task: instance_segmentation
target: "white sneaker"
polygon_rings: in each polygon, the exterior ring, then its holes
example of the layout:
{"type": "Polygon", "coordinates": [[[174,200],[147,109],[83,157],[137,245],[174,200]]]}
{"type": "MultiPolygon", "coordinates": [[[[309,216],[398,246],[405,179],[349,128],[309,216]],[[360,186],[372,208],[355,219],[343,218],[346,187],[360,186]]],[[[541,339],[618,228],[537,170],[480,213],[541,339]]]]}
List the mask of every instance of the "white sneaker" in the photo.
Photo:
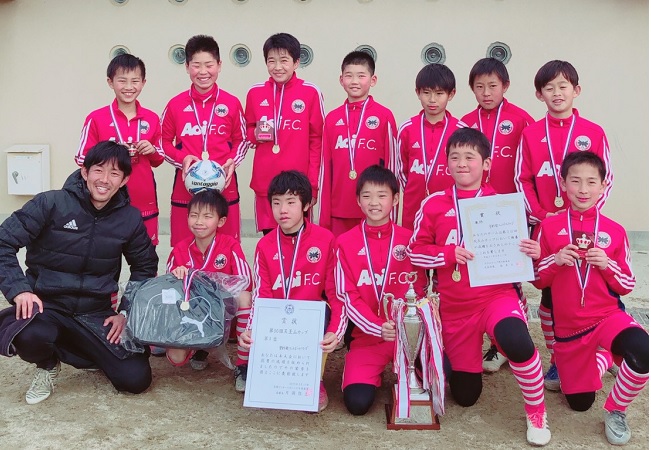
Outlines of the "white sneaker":
{"type": "Polygon", "coordinates": [[[611,412],[605,411],[604,415],[605,429],[606,437],[610,444],[615,445],[625,445],[631,439],[631,431],[626,420],[626,413],[619,411],[613,411],[611,412]]]}
{"type": "Polygon", "coordinates": [[[54,381],[60,371],[60,362],[57,362],[56,366],[51,369],[45,369],[37,368],[32,383],[25,396],[26,402],[31,405],[36,404],[48,398],[51,394],[54,388],[54,381]]]}
{"type": "Polygon", "coordinates": [[[499,352],[495,346],[491,346],[488,350],[484,355],[482,365],[483,371],[486,373],[496,373],[500,369],[502,365],[509,361],[507,358],[499,352]]]}
{"type": "Polygon", "coordinates": [[[537,446],[544,446],[550,442],[551,438],[551,433],[548,426],[546,412],[542,413],[527,414],[527,440],[530,445],[537,446]]]}

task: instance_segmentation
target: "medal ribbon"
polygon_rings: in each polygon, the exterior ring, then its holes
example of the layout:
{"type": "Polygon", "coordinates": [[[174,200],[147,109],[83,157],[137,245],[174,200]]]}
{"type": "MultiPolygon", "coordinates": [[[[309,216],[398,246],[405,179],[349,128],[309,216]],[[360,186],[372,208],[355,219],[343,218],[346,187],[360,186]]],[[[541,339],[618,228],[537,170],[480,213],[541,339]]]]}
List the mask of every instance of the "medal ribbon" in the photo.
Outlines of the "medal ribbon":
{"type": "Polygon", "coordinates": [[[279,105],[276,109],[276,91],[277,87],[274,82],[274,97],[273,95],[274,103],[274,112],[273,110],[274,116],[274,145],[278,145],[279,128],[279,123],[281,119],[281,112],[284,94],[284,89],[285,85],[283,84],[281,89],[279,105]]]}
{"type": "MultiPolygon", "coordinates": [[[[551,143],[550,135],[549,130],[549,112],[545,116],[545,129],[547,145],[550,159],[552,167],[552,170],[556,187],[556,197],[561,197],[561,193],[560,184],[554,157],[553,152],[553,147],[551,143]]],[[[563,151],[561,161],[565,158],[572,136],[573,131],[575,124],[576,115],[572,114],[572,119],[567,138],[563,151]]]]}
{"type": "MultiPolygon", "coordinates": [[[[118,124],[113,110],[112,105],[109,105],[109,109],[112,119],[113,124],[120,144],[126,144],[123,137],[118,124]]],[[[140,141],[140,126],[141,122],[139,118],[138,120],[137,127],[137,132],[136,143],[140,141]]]]}
{"type": "Polygon", "coordinates": [[[183,302],[188,302],[189,304],[190,298],[190,289],[192,280],[194,277],[198,272],[198,270],[190,270],[189,272],[183,280],[184,298],[185,299],[181,301],[183,302]]]}
{"type": "MultiPolygon", "coordinates": [[[[454,204],[455,210],[456,222],[458,237],[458,246],[463,246],[464,239],[462,226],[460,218],[458,198],[457,192],[456,185],[453,185],[452,190],[454,204]]],[[[482,193],[481,186],[477,191],[473,198],[480,197],[482,193]]],[[[459,272],[459,265],[457,262],[455,265],[455,271],[459,272]]]]}
{"type": "MultiPolygon", "coordinates": [[[[494,128],[493,130],[491,142],[491,150],[490,155],[491,159],[493,159],[496,137],[499,124],[500,116],[502,107],[504,103],[502,100],[497,110],[494,128]]],[[[480,130],[483,134],[483,127],[481,119],[481,108],[479,105],[477,112],[478,116],[478,121],[480,130]]],[[[490,182],[490,177],[492,166],[489,169],[486,182],[490,182]]]]}
{"type": "Polygon", "coordinates": [[[285,279],[284,266],[284,259],[282,254],[281,239],[281,231],[279,226],[277,232],[277,244],[279,259],[281,276],[283,284],[283,291],[284,299],[289,299],[295,267],[298,251],[300,244],[301,237],[305,227],[304,223],[299,230],[295,246],[293,252],[292,262],[290,268],[289,277],[285,279]]]}
{"type": "Polygon", "coordinates": [[[375,272],[373,268],[369,246],[365,228],[367,224],[365,219],[362,225],[362,232],[367,260],[367,264],[372,276],[374,289],[378,302],[378,308],[380,308],[388,276],[391,259],[390,257],[393,246],[394,232],[394,226],[392,223],[391,232],[391,236],[387,253],[387,261],[385,266],[382,284],[379,291],[375,279],[375,272]]]}
{"type": "Polygon", "coordinates": [[[196,120],[202,135],[202,144],[203,142],[202,151],[204,153],[208,153],[207,146],[208,138],[208,134],[212,124],[214,115],[214,111],[220,91],[219,87],[218,87],[215,94],[214,103],[210,110],[208,123],[205,129],[202,126],[194,99],[192,98],[192,94],[191,89],[189,92],[196,120]]]}
{"type": "Polygon", "coordinates": [[[349,116],[348,105],[344,108],[345,110],[346,125],[348,141],[348,146],[349,156],[351,171],[354,171],[354,162],[358,139],[364,119],[365,109],[367,105],[369,98],[368,98],[363,102],[362,109],[356,133],[353,135],[355,139],[355,143],[351,140],[350,129],[350,125],[349,116]]]}
{"type": "Polygon", "coordinates": [[[428,168],[427,159],[426,144],[425,135],[425,113],[423,112],[421,119],[421,135],[422,151],[423,165],[425,176],[425,186],[427,195],[429,196],[429,189],[428,185],[441,149],[446,133],[448,126],[449,121],[447,115],[445,117],[445,122],[442,134],[440,139],[434,156],[432,160],[432,164],[428,168]]]}
{"type": "MultiPolygon", "coordinates": [[[[207,255],[211,255],[215,245],[216,237],[214,237],[212,242],[206,254],[207,255]]],[[[191,265],[191,269],[195,267],[193,258],[190,249],[188,249],[189,256],[191,265]]],[[[202,266],[199,270],[204,270],[206,267],[209,260],[208,258],[204,258],[205,260],[202,266]]],[[[196,238],[194,242],[196,246],[196,238]]]]}
{"type": "MultiPolygon", "coordinates": [[[[580,265],[581,261],[580,259],[576,259],[574,264],[577,277],[581,290],[581,306],[584,307],[584,302],[585,290],[588,282],[590,271],[591,266],[586,260],[586,267],[585,276],[583,276],[580,265]]],[[[568,229],[569,231],[568,236],[571,244],[576,245],[573,241],[573,232],[571,222],[570,210],[569,207],[567,212],[568,224],[568,229]]],[[[599,217],[600,217],[599,210],[595,208],[596,214],[594,232],[595,246],[597,237],[599,217]]]]}

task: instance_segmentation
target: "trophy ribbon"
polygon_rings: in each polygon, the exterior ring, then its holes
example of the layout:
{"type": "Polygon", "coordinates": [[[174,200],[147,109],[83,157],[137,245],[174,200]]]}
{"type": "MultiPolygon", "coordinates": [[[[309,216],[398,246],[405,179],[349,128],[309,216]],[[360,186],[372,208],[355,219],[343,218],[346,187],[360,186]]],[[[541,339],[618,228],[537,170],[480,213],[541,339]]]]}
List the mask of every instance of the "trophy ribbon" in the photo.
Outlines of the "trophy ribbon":
{"type": "Polygon", "coordinates": [[[431,345],[422,345],[420,352],[420,357],[423,362],[423,388],[431,391],[431,396],[435,413],[442,416],[445,413],[444,404],[445,375],[443,369],[443,348],[440,322],[434,309],[434,306],[431,301],[424,304],[419,304],[418,311],[423,321],[423,327],[425,332],[424,341],[431,345]]]}
{"type": "Polygon", "coordinates": [[[397,376],[397,381],[396,402],[395,406],[396,410],[396,417],[401,418],[405,418],[410,416],[410,408],[409,369],[409,364],[407,355],[409,351],[408,347],[408,343],[405,337],[405,333],[403,321],[405,308],[394,308],[394,319],[397,329],[396,337],[397,341],[394,351],[394,372],[397,376]]]}

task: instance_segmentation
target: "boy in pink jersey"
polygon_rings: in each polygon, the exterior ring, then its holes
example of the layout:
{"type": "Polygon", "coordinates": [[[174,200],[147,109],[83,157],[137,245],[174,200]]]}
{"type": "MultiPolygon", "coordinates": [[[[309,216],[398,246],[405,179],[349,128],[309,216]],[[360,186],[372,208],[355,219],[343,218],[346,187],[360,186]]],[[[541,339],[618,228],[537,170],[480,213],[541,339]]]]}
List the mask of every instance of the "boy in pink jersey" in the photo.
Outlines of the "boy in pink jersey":
{"type": "Polygon", "coordinates": [[[536,284],[540,287],[550,287],[552,291],[554,319],[553,330],[555,338],[554,351],[562,389],[571,408],[576,411],[587,411],[595,401],[595,393],[602,388],[601,377],[613,362],[611,353],[622,361],[614,385],[605,402],[605,431],[608,441],[614,445],[626,445],[632,434],[626,420],[626,409],[646,385],[649,375],[649,335],[631,316],[624,312],[620,296],[628,294],[634,288],[635,280],[630,264],[630,251],[626,233],[622,226],[601,214],[597,204],[606,187],[606,166],[599,156],[589,152],[575,152],[567,155],[560,166],[561,188],[569,202],[568,210],[543,220],[540,230],[541,256],[537,266],[539,278],[536,284]]]}
{"type": "Polygon", "coordinates": [[[335,280],[339,299],[346,304],[346,314],[354,324],[349,350],[346,356],[342,384],[345,405],[352,415],[365,415],[374,403],[376,390],[381,384],[381,377],[387,364],[393,361],[396,335],[394,322],[385,316],[382,301],[385,293],[391,293],[397,298],[404,298],[409,287],[408,276],[411,272],[418,272],[415,288],[420,297],[426,295],[427,279],[424,270],[414,267],[405,251],[411,235],[410,231],[393,223],[391,214],[399,199],[399,187],[393,171],[374,164],[363,171],[357,182],[356,190],[357,202],[366,217],[357,226],[338,237],[335,246],[335,280]]]}
{"type": "Polygon", "coordinates": [[[440,64],[430,64],[422,68],[416,77],[416,93],[423,108],[422,112],[401,124],[398,133],[397,177],[403,191],[402,227],[413,229],[414,219],[422,200],[431,193],[450,187],[453,183],[446,161],[445,150],[447,141],[452,133],[460,126],[458,120],[447,111],[448,102],[452,100],[456,92],[456,83],[454,75],[447,66],[440,64]]]}
{"type": "MultiPolygon", "coordinates": [[[[500,194],[516,193],[514,178],[515,155],[523,129],[534,122],[533,118],[524,110],[507,101],[504,95],[510,86],[510,79],[506,66],[500,61],[494,58],[483,58],[476,62],[469,73],[469,85],[475,95],[478,105],[476,109],[462,117],[460,121],[463,125],[474,129],[478,129],[488,138],[491,145],[491,166],[483,183],[489,184],[500,194]]],[[[493,342],[491,346],[484,356],[483,368],[485,373],[494,373],[506,362],[506,358],[498,352],[493,342]]],[[[526,300],[519,284],[522,302],[526,305],[526,300]]]]}
{"type": "MultiPolygon", "coordinates": [[[[267,191],[273,215],[278,225],[276,229],[262,237],[256,247],[254,261],[254,275],[253,304],[247,330],[241,334],[239,341],[242,347],[249,350],[251,343],[251,334],[250,329],[255,311],[255,299],[262,298],[296,299],[327,302],[326,315],[326,328],[321,346],[324,353],[324,364],[326,355],[332,352],[343,336],[347,325],[343,303],[337,298],[335,290],[333,252],[334,237],[331,232],[306,220],[307,213],[312,202],[312,185],[307,176],[299,171],[283,171],[272,179],[267,191]]],[[[319,395],[319,412],[324,410],[328,403],[328,397],[322,380],[319,395]]]]}
{"type": "Polygon", "coordinates": [[[123,144],[129,148],[133,171],[127,185],[131,204],[140,210],[146,229],[154,245],[158,245],[158,218],[159,212],[156,193],[156,184],[152,167],[159,167],[165,158],[161,145],[161,138],[159,118],[157,114],[141,106],[137,99],[146,82],[146,74],[144,62],[133,55],[123,54],[113,58],[107,69],[107,80],[109,87],[115,92],[115,99],[112,104],[93,111],[87,116],[82,130],[80,144],[75,157],[76,164],[82,167],[87,151],[100,141],[111,140],[123,144]]]}
{"type": "MultiPolygon", "coordinates": [[[[511,283],[479,287],[470,287],[466,263],[475,256],[465,248],[458,206],[458,199],[495,195],[494,188],[481,183],[491,165],[489,140],[479,131],[468,127],[455,131],[448,141],[446,149],[449,167],[454,183],[453,187],[432,194],[425,199],[417,215],[413,234],[407,251],[414,265],[437,270],[443,343],[452,369],[448,379],[452,396],[461,406],[471,406],[478,400],[482,389],[482,345],[484,332],[494,339],[500,352],[506,356],[524,398],[527,427],[527,441],[533,445],[545,446],[551,438],[544,401],[542,366],[538,352],[528,332],[526,317],[516,289],[511,283]]],[[[522,251],[535,260],[539,257],[540,249],[536,241],[525,239],[520,245],[522,251]]]]}
{"type": "Polygon", "coordinates": [[[316,203],[322,153],[322,137],[324,114],[322,94],[316,86],[296,77],[295,71],[298,67],[300,55],[300,42],[293,36],[286,33],[277,33],[268,38],[263,45],[263,53],[270,78],[266,82],[253,85],[247,93],[245,110],[247,138],[255,147],[251,181],[250,186],[255,192],[255,217],[257,230],[267,234],[277,226],[267,196],[267,189],[272,178],[283,170],[297,170],[308,175],[312,189],[312,204],[316,203]]]}
{"type": "Polygon", "coordinates": [[[369,94],[370,88],[376,84],[375,63],[372,56],[363,51],[353,51],[344,58],[341,69],[340,83],[348,95],[343,105],[330,112],[326,117],[323,133],[323,151],[322,174],[320,178],[320,201],[319,224],[333,232],[337,236],[357,226],[364,215],[355,202],[354,195],[358,174],[371,165],[378,164],[395,172],[395,149],[396,125],[394,117],[390,110],[375,101],[369,94]]]}
{"type": "Polygon", "coordinates": [[[207,152],[209,159],[222,165],[227,173],[226,186],[222,192],[229,205],[229,219],[220,231],[240,240],[241,224],[237,176],[232,177],[234,171],[243,161],[249,146],[246,136],[243,111],[239,99],[217,86],[217,79],[220,72],[222,63],[218,44],[211,36],[197,35],[189,39],[185,46],[186,62],[186,70],[192,83],[189,90],[180,93],[169,101],[162,115],[162,142],[166,160],[176,168],[171,197],[170,230],[172,248],[181,241],[192,236],[187,225],[187,206],[191,197],[184,184],[184,178],[191,164],[201,159],[203,152],[207,152]]]}
{"type": "MultiPolygon", "coordinates": [[[[566,195],[561,188],[559,172],[561,163],[567,154],[576,151],[589,151],[596,154],[606,163],[605,190],[596,204],[600,209],[605,202],[612,186],[612,172],[608,142],[602,127],[579,116],[578,110],[573,108],[573,101],[581,92],[577,70],[567,61],[553,60],[543,65],[538,71],[534,79],[537,98],[545,103],[548,111],[543,119],[531,125],[524,130],[516,158],[515,177],[516,188],[524,194],[530,224],[535,227],[545,218],[565,211],[569,204],[566,195]]],[[[546,345],[551,355],[551,365],[545,377],[545,388],[554,391],[560,390],[558,374],[554,363],[551,300],[551,291],[546,287],[542,292],[539,313],[546,345]]],[[[534,227],[534,236],[538,233],[534,227]]]]}
{"type": "MultiPolygon", "coordinates": [[[[228,203],[222,194],[214,190],[205,190],[193,195],[188,206],[187,225],[193,236],[180,241],[173,249],[167,263],[167,271],[182,279],[187,275],[189,269],[243,276],[249,281],[249,287],[238,296],[238,309],[236,315],[236,330],[238,337],[246,327],[251,306],[251,272],[239,242],[229,235],[225,234],[220,230],[226,222],[229,209],[228,203]]],[[[199,349],[195,354],[185,349],[167,349],[167,357],[174,366],[182,366],[190,360],[191,367],[196,370],[203,370],[207,365],[207,352],[199,349]]],[[[238,346],[235,376],[235,389],[239,392],[245,391],[248,356],[248,350],[238,346]]]]}

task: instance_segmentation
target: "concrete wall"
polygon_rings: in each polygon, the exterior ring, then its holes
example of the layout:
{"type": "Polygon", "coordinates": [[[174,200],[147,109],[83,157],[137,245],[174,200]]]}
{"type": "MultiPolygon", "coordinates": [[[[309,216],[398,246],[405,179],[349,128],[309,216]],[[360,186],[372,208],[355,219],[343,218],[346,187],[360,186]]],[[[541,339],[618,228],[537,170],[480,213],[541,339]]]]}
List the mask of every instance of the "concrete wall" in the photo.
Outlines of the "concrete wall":
{"type": "MultiPolygon", "coordinates": [[[[604,211],[632,231],[648,231],[649,66],[648,55],[648,2],[640,0],[373,0],[189,0],[184,4],[161,0],[131,0],[119,7],[109,0],[0,0],[0,151],[14,144],[48,143],[51,147],[51,186],[58,189],[75,166],[73,159],[84,118],[92,110],[110,102],[113,96],[104,79],[111,47],[122,43],[147,64],[147,84],[140,98],[143,105],[160,113],[170,98],[190,85],[185,68],[169,61],[167,52],[174,44],[184,44],[190,36],[201,33],[213,35],[220,44],[224,63],[218,84],[244,101],[249,85],[267,79],[261,44],[271,34],[282,31],[292,33],[315,51],[312,65],[299,70],[299,76],[317,84],[324,93],[327,111],[341,104],[345,95],[338,82],[340,61],[347,52],[364,43],[376,48],[378,84],[371,92],[377,100],[392,109],[399,124],[421,108],[413,91],[416,72],[422,67],[420,53],[424,46],[434,41],[445,47],[447,64],[456,75],[458,92],[449,109],[457,118],[477,106],[467,83],[467,74],[476,60],[485,56],[487,47],[496,40],[508,44],[514,54],[507,66],[513,83],[506,96],[538,119],[544,115],[545,105],[534,98],[533,75],[542,64],[552,59],[570,60],[579,72],[583,92],[575,102],[582,115],[602,125],[610,140],[615,177],[614,191],[604,211]],[[251,49],[253,61],[242,69],[229,60],[230,48],[243,43],[251,49]]],[[[7,195],[6,155],[0,155],[0,216],[19,208],[29,197],[7,195]]],[[[156,169],[163,226],[169,213],[169,197],[173,172],[168,164],[156,169]]],[[[243,219],[252,219],[252,195],[248,187],[252,158],[250,154],[241,168],[243,219]]]]}

